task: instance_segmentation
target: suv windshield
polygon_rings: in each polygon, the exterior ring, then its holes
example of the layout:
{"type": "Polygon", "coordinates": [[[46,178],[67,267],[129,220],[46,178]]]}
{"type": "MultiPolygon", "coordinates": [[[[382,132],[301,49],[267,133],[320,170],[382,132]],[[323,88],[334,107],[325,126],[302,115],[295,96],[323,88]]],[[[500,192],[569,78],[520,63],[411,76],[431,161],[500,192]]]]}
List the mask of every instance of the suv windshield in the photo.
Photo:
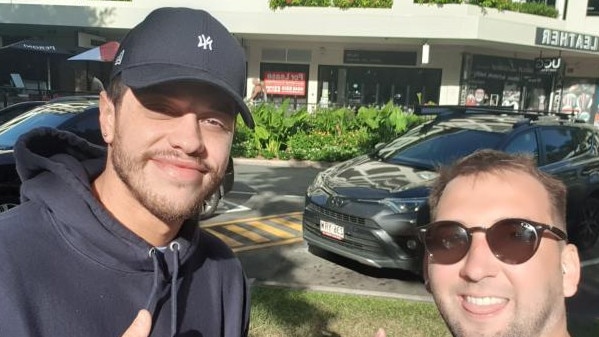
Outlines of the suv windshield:
{"type": "Polygon", "coordinates": [[[386,162],[394,164],[404,164],[432,170],[441,165],[447,164],[458,158],[471,153],[478,149],[487,148],[496,148],[504,135],[503,133],[477,129],[473,128],[461,128],[442,123],[431,127],[426,125],[419,127],[381,148],[376,155],[383,159],[386,162]]]}

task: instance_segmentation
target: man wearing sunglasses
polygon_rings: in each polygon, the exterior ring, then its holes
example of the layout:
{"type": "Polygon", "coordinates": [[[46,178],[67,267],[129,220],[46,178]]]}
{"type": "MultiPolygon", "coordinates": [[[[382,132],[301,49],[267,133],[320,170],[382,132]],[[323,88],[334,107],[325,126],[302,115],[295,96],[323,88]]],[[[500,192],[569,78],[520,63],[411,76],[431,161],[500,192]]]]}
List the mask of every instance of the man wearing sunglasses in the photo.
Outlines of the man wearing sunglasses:
{"type": "Polygon", "coordinates": [[[513,155],[491,150],[481,150],[443,169],[431,190],[430,201],[432,223],[418,229],[426,248],[424,274],[427,288],[431,293],[444,320],[454,336],[555,336],[569,336],[566,319],[565,298],[575,294],[580,276],[580,263],[576,246],[567,243],[565,228],[566,188],[561,182],[538,170],[532,158],[521,155],[513,155]]]}

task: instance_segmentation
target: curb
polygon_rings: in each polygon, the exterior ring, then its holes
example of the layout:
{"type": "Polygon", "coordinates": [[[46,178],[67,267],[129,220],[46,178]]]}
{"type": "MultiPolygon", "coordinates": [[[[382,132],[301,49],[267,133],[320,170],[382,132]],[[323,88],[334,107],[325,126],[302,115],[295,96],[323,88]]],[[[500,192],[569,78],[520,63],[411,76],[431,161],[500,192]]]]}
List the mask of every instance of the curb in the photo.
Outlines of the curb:
{"type": "Polygon", "coordinates": [[[324,162],[312,161],[288,160],[269,159],[249,158],[234,157],[233,160],[235,164],[252,165],[260,166],[281,167],[304,168],[309,168],[324,169],[332,166],[338,163],[334,162],[324,162]]]}
{"type": "Polygon", "coordinates": [[[306,290],[315,291],[344,294],[366,296],[400,299],[409,301],[430,302],[430,303],[434,302],[432,296],[426,296],[402,294],[389,292],[375,291],[333,287],[311,285],[295,283],[287,283],[272,281],[259,281],[255,279],[250,279],[249,282],[252,287],[256,286],[273,287],[300,290],[306,290]]]}

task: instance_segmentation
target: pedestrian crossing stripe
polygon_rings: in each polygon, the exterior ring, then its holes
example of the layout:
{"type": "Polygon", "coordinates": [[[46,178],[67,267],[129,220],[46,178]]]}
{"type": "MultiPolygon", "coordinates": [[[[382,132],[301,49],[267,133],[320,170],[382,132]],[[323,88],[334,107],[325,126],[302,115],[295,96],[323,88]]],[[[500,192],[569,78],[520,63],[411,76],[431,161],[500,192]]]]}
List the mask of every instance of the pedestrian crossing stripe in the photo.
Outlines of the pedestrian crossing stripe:
{"type": "Polygon", "coordinates": [[[270,216],[244,219],[219,223],[214,223],[207,225],[202,225],[201,227],[219,238],[232,248],[235,251],[241,251],[297,242],[302,240],[302,212],[294,212],[290,213],[270,216]]]}

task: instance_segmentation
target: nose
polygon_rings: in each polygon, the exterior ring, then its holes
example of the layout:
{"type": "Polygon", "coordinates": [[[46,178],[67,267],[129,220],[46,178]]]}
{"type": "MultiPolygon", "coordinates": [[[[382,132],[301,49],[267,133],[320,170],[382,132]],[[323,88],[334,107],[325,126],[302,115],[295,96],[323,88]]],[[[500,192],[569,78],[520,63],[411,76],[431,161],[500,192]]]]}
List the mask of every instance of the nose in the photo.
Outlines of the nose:
{"type": "Polygon", "coordinates": [[[479,233],[472,233],[472,240],[469,251],[461,262],[463,264],[460,270],[460,276],[465,279],[472,282],[476,282],[488,277],[493,277],[497,275],[500,269],[500,262],[491,251],[485,238],[485,233],[479,233]]]}
{"type": "Polygon", "coordinates": [[[169,143],[173,148],[178,149],[187,154],[200,154],[204,149],[204,144],[201,131],[196,113],[187,113],[177,117],[169,136],[169,143]]]}

